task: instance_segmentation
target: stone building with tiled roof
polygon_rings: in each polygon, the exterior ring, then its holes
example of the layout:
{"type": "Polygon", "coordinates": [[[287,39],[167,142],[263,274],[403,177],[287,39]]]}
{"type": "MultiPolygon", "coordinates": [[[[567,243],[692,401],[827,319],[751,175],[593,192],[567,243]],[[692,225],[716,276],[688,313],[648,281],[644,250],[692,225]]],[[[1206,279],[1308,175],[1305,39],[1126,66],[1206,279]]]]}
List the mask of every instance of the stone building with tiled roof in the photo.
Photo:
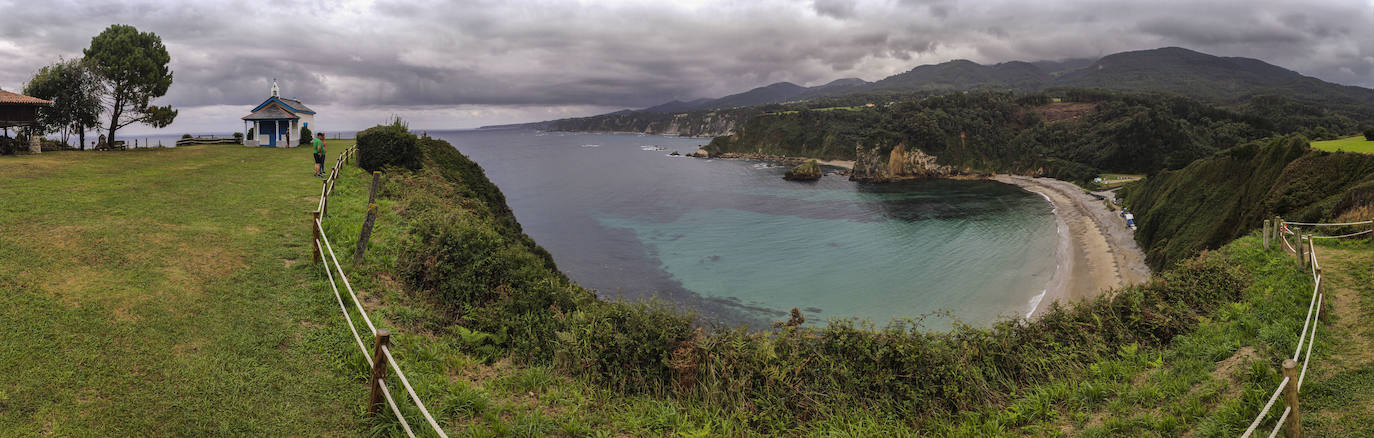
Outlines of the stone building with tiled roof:
{"type": "Polygon", "coordinates": [[[294,147],[300,143],[301,128],[310,128],[314,120],[315,112],[304,105],[298,100],[281,98],[276,80],[274,78],[270,97],[252,110],[249,115],[242,117],[246,132],[251,125],[253,135],[246,137],[243,143],[247,146],[284,147],[294,147]]]}
{"type": "MultiPolygon", "coordinates": [[[[38,126],[38,112],[40,107],[52,105],[51,101],[0,90],[0,127],[7,136],[11,127],[31,127],[38,126]]],[[[30,153],[39,153],[41,149],[39,135],[30,135],[30,153]]]]}

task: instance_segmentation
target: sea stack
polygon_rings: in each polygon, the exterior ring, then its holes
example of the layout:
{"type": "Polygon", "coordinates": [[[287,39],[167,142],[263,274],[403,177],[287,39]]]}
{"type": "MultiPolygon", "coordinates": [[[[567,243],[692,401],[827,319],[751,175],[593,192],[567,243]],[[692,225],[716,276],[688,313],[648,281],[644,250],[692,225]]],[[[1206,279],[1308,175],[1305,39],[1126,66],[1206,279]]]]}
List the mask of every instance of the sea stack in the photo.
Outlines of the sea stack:
{"type": "Polygon", "coordinates": [[[794,168],[787,171],[784,176],[785,180],[808,181],[819,180],[822,176],[822,172],[819,163],[815,160],[810,160],[794,168]]]}

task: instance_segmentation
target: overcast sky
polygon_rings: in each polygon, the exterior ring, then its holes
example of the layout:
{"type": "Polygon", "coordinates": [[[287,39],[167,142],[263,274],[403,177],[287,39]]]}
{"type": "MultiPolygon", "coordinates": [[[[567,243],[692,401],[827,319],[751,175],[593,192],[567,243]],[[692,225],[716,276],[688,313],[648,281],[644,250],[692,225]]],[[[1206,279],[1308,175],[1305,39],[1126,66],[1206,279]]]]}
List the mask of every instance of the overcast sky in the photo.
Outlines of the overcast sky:
{"type": "MultiPolygon", "coordinates": [[[[848,76],[872,81],[924,64],[963,58],[984,63],[1093,57],[1123,51],[1176,45],[1217,55],[1253,57],[1329,81],[1374,88],[1374,0],[1113,1],[793,0],[711,1],[449,1],[381,0],[225,1],[219,0],[135,1],[0,0],[0,88],[17,92],[40,66],[79,55],[94,35],[113,23],[129,24],[160,35],[171,53],[174,82],[168,95],[156,101],[182,110],[170,132],[225,132],[242,130],[241,116],[268,96],[272,77],[279,79],[284,97],[297,97],[318,111],[317,122],[324,130],[368,127],[394,114],[408,118],[414,128],[459,128],[595,114],[625,108],[641,108],[673,99],[716,97],[783,80],[809,86],[848,76]]],[[[148,127],[130,127],[132,133],[149,132],[148,127]]]]}

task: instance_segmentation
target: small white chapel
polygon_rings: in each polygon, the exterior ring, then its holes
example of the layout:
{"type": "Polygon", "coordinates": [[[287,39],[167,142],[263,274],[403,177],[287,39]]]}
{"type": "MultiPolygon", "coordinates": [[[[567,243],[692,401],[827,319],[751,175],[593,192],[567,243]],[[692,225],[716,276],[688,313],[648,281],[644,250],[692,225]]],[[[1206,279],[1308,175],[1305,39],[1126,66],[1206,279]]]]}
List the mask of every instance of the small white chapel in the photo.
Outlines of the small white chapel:
{"type": "Polygon", "coordinates": [[[241,117],[245,124],[245,131],[250,133],[244,140],[244,146],[281,147],[295,147],[301,143],[301,128],[311,128],[316,113],[296,99],[281,98],[277,81],[274,77],[269,98],[254,108],[249,115],[241,117]]]}

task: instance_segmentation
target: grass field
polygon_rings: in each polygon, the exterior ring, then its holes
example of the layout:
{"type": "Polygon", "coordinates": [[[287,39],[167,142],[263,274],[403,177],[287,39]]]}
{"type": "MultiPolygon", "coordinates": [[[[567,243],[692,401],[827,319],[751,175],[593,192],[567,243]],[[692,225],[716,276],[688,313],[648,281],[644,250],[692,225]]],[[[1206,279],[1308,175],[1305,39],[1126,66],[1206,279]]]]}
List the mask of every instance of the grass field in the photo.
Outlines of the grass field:
{"type": "Polygon", "coordinates": [[[1318,141],[1314,141],[1310,143],[1313,148],[1328,151],[1338,151],[1353,152],[1369,154],[1374,154],[1374,141],[1367,141],[1363,135],[1348,137],[1335,140],[1318,141]]]}
{"type": "MultiPolygon", "coordinates": [[[[0,436],[60,435],[65,436],[356,435],[367,394],[362,383],[339,371],[325,352],[344,349],[348,340],[338,329],[343,321],[330,297],[321,294],[310,266],[308,214],[314,207],[321,180],[313,178],[308,148],[275,149],[234,146],[197,146],[115,152],[62,152],[0,157],[0,175],[5,175],[0,205],[0,306],[0,361],[8,371],[0,391],[0,436]]],[[[346,141],[330,140],[333,150],[342,150],[346,141]]]]}
{"type": "MultiPolygon", "coordinates": [[[[391,416],[364,417],[366,365],[353,342],[320,267],[310,262],[308,212],[314,208],[321,181],[310,176],[309,150],[198,146],[163,150],[49,153],[37,156],[0,157],[0,174],[6,175],[0,238],[0,361],[10,372],[0,390],[0,436],[203,436],[207,435],[398,436],[403,432],[391,416]]],[[[1240,301],[1225,306],[1164,348],[1125,346],[1111,358],[1083,363],[1065,378],[1027,387],[998,404],[918,419],[886,416],[858,408],[771,433],[788,436],[1235,436],[1258,410],[1277,381],[1278,360],[1295,348],[1311,281],[1278,251],[1261,251],[1257,237],[1247,237],[1213,254],[1244,270],[1252,281],[1240,301]]],[[[368,175],[350,165],[343,170],[323,225],[378,328],[390,328],[396,357],[427,406],[451,436],[758,436],[751,414],[658,393],[624,394],[554,370],[474,356],[470,336],[428,298],[404,290],[392,272],[406,231],[399,205],[385,195],[400,184],[387,178],[371,248],[360,265],[347,262],[366,209],[368,175]]],[[[1364,241],[1323,243],[1319,249],[1330,283],[1313,364],[1302,392],[1307,436],[1370,436],[1374,416],[1374,279],[1365,267],[1374,264],[1374,249],[1364,241]]],[[[402,409],[417,431],[425,429],[416,409],[405,400],[402,409]]],[[[333,154],[350,142],[329,140],[333,154]]]]}

